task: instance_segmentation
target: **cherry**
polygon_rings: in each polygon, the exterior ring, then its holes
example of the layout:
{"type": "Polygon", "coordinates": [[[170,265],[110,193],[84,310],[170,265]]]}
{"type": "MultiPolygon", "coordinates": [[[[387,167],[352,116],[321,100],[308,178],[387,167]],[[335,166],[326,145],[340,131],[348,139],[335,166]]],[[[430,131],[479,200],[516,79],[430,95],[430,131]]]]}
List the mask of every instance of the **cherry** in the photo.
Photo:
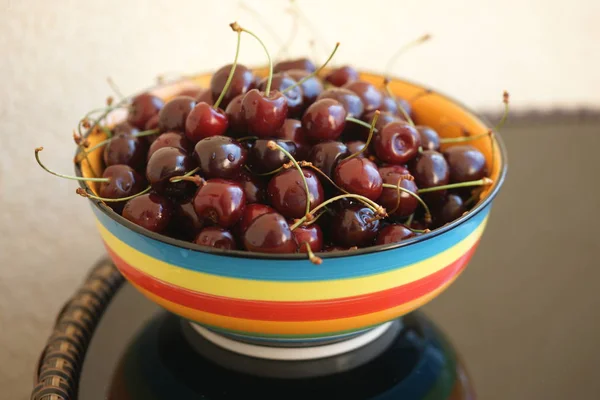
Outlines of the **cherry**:
{"type": "Polygon", "coordinates": [[[412,108],[409,103],[405,100],[392,95],[392,96],[388,95],[384,93],[380,111],[384,112],[389,112],[394,115],[401,119],[406,120],[404,114],[410,115],[412,111],[412,108]],[[398,106],[403,107],[404,113],[399,110],[398,106]]]}
{"type": "Polygon", "coordinates": [[[245,249],[253,252],[272,253],[293,253],[297,251],[298,245],[288,223],[283,216],[277,213],[267,213],[256,218],[251,222],[243,235],[243,241],[245,249]]]}
{"type": "Polygon", "coordinates": [[[204,225],[196,213],[193,206],[193,199],[187,199],[186,201],[175,204],[173,214],[168,229],[169,235],[182,240],[192,241],[200,231],[204,225]]]}
{"type": "Polygon", "coordinates": [[[405,164],[416,156],[420,145],[420,136],[417,130],[409,124],[404,122],[390,122],[377,132],[373,139],[373,148],[376,155],[383,162],[394,164],[405,164]]]}
{"type": "Polygon", "coordinates": [[[415,236],[415,233],[402,224],[391,224],[381,229],[377,235],[375,244],[378,245],[397,243],[401,241],[415,236]]]}
{"type": "Polygon", "coordinates": [[[263,181],[246,171],[242,170],[237,180],[240,185],[244,191],[246,197],[246,201],[248,204],[253,203],[264,203],[266,200],[266,186],[263,181]]]}
{"type": "MultiPolygon", "coordinates": [[[[303,105],[305,109],[316,100],[318,96],[322,93],[323,89],[323,85],[319,79],[315,76],[310,76],[301,83],[299,84],[302,89],[303,97],[303,105]]],[[[289,76],[298,82],[310,75],[309,71],[293,69],[288,71],[287,72],[289,76]]]]}
{"type": "MultiPolygon", "coordinates": [[[[375,126],[375,130],[379,131],[386,125],[391,122],[398,122],[403,121],[395,115],[389,112],[380,112],[379,118],[377,120],[375,126]]],[[[348,140],[353,139],[353,138],[366,141],[369,134],[369,127],[356,125],[356,129],[355,129],[350,132],[345,132],[344,135],[348,140]]],[[[362,120],[370,124],[377,110],[375,110],[364,114],[362,120]]]]}
{"type": "MultiPolygon", "coordinates": [[[[431,150],[424,150],[411,164],[410,169],[415,179],[416,184],[420,188],[427,188],[444,185],[448,184],[450,178],[449,167],[443,155],[438,152],[431,150]]],[[[440,190],[422,195],[426,201],[430,201],[436,203],[442,200],[446,193],[444,190],[440,190]]]]}
{"type": "Polygon", "coordinates": [[[453,221],[461,217],[466,210],[466,207],[462,199],[459,195],[451,193],[447,195],[442,205],[438,207],[433,210],[433,218],[435,226],[441,226],[445,224],[453,221]]]}
{"type": "Polygon", "coordinates": [[[159,113],[158,127],[161,132],[173,131],[180,132],[185,132],[186,120],[189,114],[196,104],[196,100],[194,98],[187,96],[179,96],[181,97],[176,97],[166,103],[159,113]]]}
{"type": "MultiPolygon", "coordinates": [[[[155,115],[149,119],[145,125],[144,130],[148,131],[151,130],[158,130],[159,115],[157,114],[155,115]]],[[[151,135],[143,137],[148,145],[152,144],[158,137],[160,135],[151,135]]]]}
{"type": "MultiPolygon", "coordinates": [[[[250,69],[241,64],[237,64],[229,89],[226,92],[222,101],[222,107],[226,107],[232,101],[234,97],[247,92],[254,86],[254,75],[250,69]]],[[[222,93],[231,70],[232,63],[221,68],[214,73],[211,79],[210,86],[210,91],[212,98],[217,99],[222,93]]]]}
{"type": "Polygon", "coordinates": [[[425,126],[416,126],[416,128],[419,133],[421,140],[421,145],[424,150],[430,150],[439,151],[440,147],[440,138],[436,131],[429,127],[425,126]]]}
{"type": "Polygon", "coordinates": [[[229,250],[234,250],[237,248],[234,237],[229,231],[219,227],[211,226],[212,227],[207,227],[200,231],[194,240],[194,243],[199,245],[229,250]]]}
{"type": "Polygon", "coordinates": [[[315,71],[316,67],[313,62],[306,58],[297,58],[299,59],[285,60],[281,61],[275,64],[273,68],[275,73],[292,70],[299,70],[306,71],[310,73],[315,71]]]}
{"type": "Polygon", "coordinates": [[[309,225],[303,225],[299,226],[292,231],[293,234],[299,247],[298,250],[301,253],[307,253],[308,249],[306,248],[306,244],[308,244],[313,252],[320,252],[323,247],[323,231],[317,223],[313,223],[309,225]]]}
{"type": "MultiPolygon", "coordinates": [[[[269,139],[257,139],[248,154],[248,161],[247,163],[253,172],[258,173],[268,173],[281,167],[286,163],[290,161],[288,157],[282,152],[276,149],[274,150],[270,149],[268,145],[269,139]]],[[[291,142],[280,140],[274,140],[277,144],[283,147],[293,156],[296,152],[296,148],[293,142],[291,142]]]]}
{"type": "Polygon", "coordinates": [[[305,132],[305,136],[308,141],[316,143],[331,140],[335,140],[339,138],[345,126],[347,113],[342,104],[336,100],[329,99],[318,100],[309,107],[302,118],[302,126],[305,132]]]}
{"type": "Polygon", "coordinates": [[[350,66],[342,66],[331,70],[331,72],[325,77],[325,81],[326,81],[335,86],[339,87],[343,86],[348,83],[358,80],[359,76],[358,71],[354,68],[350,66]]]}
{"type": "MultiPolygon", "coordinates": [[[[398,196],[398,190],[395,188],[384,187],[380,196],[377,202],[383,206],[390,215],[402,217],[408,216],[416,210],[419,204],[417,199],[406,192],[400,191],[400,196],[398,196]]],[[[397,186],[400,178],[409,175],[408,170],[403,167],[394,165],[378,168],[384,184],[397,186]]],[[[403,178],[400,183],[400,187],[417,194],[418,187],[411,179],[403,178]]]]}
{"type": "Polygon", "coordinates": [[[189,87],[185,89],[184,89],[177,93],[177,96],[186,96],[193,97],[197,99],[204,94],[207,90],[201,87],[197,86],[192,86],[194,87],[189,87]]]}
{"type": "Polygon", "coordinates": [[[312,209],[322,203],[325,198],[322,186],[317,176],[312,170],[306,169],[302,169],[304,180],[300,177],[300,173],[297,169],[291,168],[280,172],[273,177],[269,183],[267,191],[270,203],[277,211],[287,218],[301,218],[306,214],[307,206],[307,199],[306,188],[304,184],[305,179],[310,194],[309,209],[312,209]]]}
{"type": "Polygon", "coordinates": [[[294,119],[286,119],[283,125],[277,132],[276,137],[283,140],[292,141],[296,148],[294,156],[297,160],[307,160],[309,154],[310,148],[309,144],[306,141],[304,131],[302,127],[301,121],[294,119]]]}
{"type": "Polygon", "coordinates": [[[170,178],[183,175],[189,172],[195,167],[195,163],[192,157],[186,152],[178,148],[172,147],[166,147],[157,150],[149,159],[146,168],[146,177],[155,192],[166,196],[177,197],[181,197],[187,194],[195,188],[194,183],[187,181],[171,182],[170,178]]]}
{"type": "Polygon", "coordinates": [[[105,145],[103,156],[105,165],[107,166],[125,164],[137,170],[143,167],[146,156],[147,145],[143,140],[132,135],[116,135],[105,145]]]}
{"type": "Polygon", "coordinates": [[[224,228],[228,228],[236,224],[241,217],[243,213],[246,201],[244,192],[241,186],[237,183],[229,180],[221,179],[210,179],[198,189],[194,198],[194,209],[202,221],[210,221],[224,228]]]}
{"type": "Polygon", "coordinates": [[[352,91],[348,89],[340,88],[332,88],[323,91],[317,98],[317,100],[326,99],[331,99],[336,100],[341,103],[347,112],[347,116],[356,118],[360,118],[364,111],[364,106],[361,99],[357,94],[352,91]]]}
{"type": "Polygon", "coordinates": [[[127,122],[122,122],[120,123],[115,125],[111,130],[113,136],[131,135],[135,136],[140,131],[136,127],[127,122]]]}
{"type": "Polygon", "coordinates": [[[348,83],[343,86],[343,88],[348,89],[352,91],[358,95],[362,102],[364,106],[364,112],[368,112],[379,109],[381,107],[383,100],[383,95],[380,90],[370,83],[365,81],[357,80],[348,83]]]}
{"type": "Polygon", "coordinates": [[[235,136],[239,136],[245,132],[246,132],[246,127],[242,112],[242,101],[244,96],[243,94],[235,97],[229,102],[225,111],[229,122],[229,131],[235,136]]]}
{"type": "Polygon", "coordinates": [[[344,159],[340,162],[335,169],[333,179],[338,186],[348,192],[358,194],[372,200],[376,200],[380,197],[383,188],[382,186],[383,182],[375,163],[366,158],[354,157],[344,159]]]}
{"type": "Polygon", "coordinates": [[[150,119],[156,115],[157,115],[164,105],[164,103],[162,99],[149,93],[144,93],[135,97],[132,101],[127,118],[127,122],[136,127],[143,130],[150,119]]]}
{"type": "Polygon", "coordinates": [[[160,135],[157,135],[157,137],[150,146],[147,155],[147,160],[158,150],[162,148],[169,147],[174,147],[179,149],[184,152],[189,153],[192,148],[192,144],[187,140],[185,136],[179,133],[175,132],[167,132],[160,135]]]}
{"type": "Polygon", "coordinates": [[[274,136],[276,132],[282,125],[286,118],[288,113],[287,98],[280,92],[276,91],[272,91],[268,94],[265,92],[260,92],[256,89],[253,89],[244,95],[241,106],[243,118],[249,134],[255,135],[262,138],[274,136]]]}
{"type": "Polygon", "coordinates": [[[166,229],[171,219],[173,212],[173,208],[172,204],[167,198],[155,193],[147,193],[131,199],[125,204],[122,215],[126,219],[144,228],[153,232],[160,233],[166,229]]]}
{"type": "Polygon", "coordinates": [[[472,181],[481,179],[487,175],[486,160],[484,155],[476,148],[470,145],[457,145],[444,150],[443,154],[448,164],[450,172],[450,181],[454,183],[472,181]]]}
{"type": "Polygon", "coordinates": [[[195,145],[194,152],[194,156],[197,162],[203,177],[208,179],[215,178],[235,179],[241,171],[246,161],[246,149],[241,146],[236,140],[225,136],[211,136],[201,140],[195,145]]]}
{"type": "Polygon", "coordinates": [[[240,237],[243,235],[250,224],[255,219],[260,216],[269,213],[276,213],[276,210],[269,206],[264,204],[249,204],[245,207],[244,211],[240,220],[236,226],[236,231],[240,237]]]}
{"type": "Polygon", "coordinates": [[[200,102],[190,111],[187,117],[185,125],[185,135],[192,143],[196,143],[205,138],[212,136],[223,135],[226,131],[228,127],[228,120],[227,116],[223,110],[219,108],[215,108],[207,103],[203,102],[200,102]]]}
{"type": "Polygon", "coordinates": [[[366,145],[367,144],[363,141],[357,140],[352,140],[354,141],[349,141],[345,143],[347,147],[349,153],[351,154],[358,153],[357,157],[363,157],[368,156],[368,149],[364,149],[366,145]]]}
{"type": "Polygon", "coordinates": [[[319,169],[329,177],[332,178],[334,170],[340,160],[350,154],[346,145],[343,143],[335,141],[329,141],[320,143],[313,146],[309,154],[308,161],[312,163],[315,167],[319,169]]]}
{"type": "MultiPolygon", "coordinates": [[[[284,72],[273,74],[272,78],[271,89],[278,92],[282,93],[285,97],[287,101],[287,115],[290,117],[299,117],[304,109],[302,86],[297,85],[297,81],[292,78],[291,76],[284,72]],[[284,92],[284,90],[290,88],[290,90],[284,92]]],[[[264,78],[258,85],[258,90],[264,92],[268,82],[268,78],[264,78]]]]}
{"type": "MultiPolygon", "coordinates": [[[[128,165],[111,165],[104,170],[102,177],[111,179],[107,182],[101,182],[99,190],[99,196],[111,199],[117,199],[134,195],[142,191],[145,187],[145,181],[142,176],[128,165]]],[[[107,202],[106,204],[116,212],[121,213],[125,202],[107,202]]]]}
{"type": "Polygon", "coordinates": [[[214,104],[214,100],[212,96],[212,91],[209,89],[205,89],[197,94],[196,96],[191,96],[196,99],[197,103],[203,102],[212,105],[214,104]]]}
{"type": "Polygon", "coordinates": [[[332,218],[331,235],[332,240],[336,245],[348,247],[355,246],[361,247],[371,245],[376,236],[379,226],[379,221],[371,209],[362,205],[352,205],[341,210],[332,218]]]}

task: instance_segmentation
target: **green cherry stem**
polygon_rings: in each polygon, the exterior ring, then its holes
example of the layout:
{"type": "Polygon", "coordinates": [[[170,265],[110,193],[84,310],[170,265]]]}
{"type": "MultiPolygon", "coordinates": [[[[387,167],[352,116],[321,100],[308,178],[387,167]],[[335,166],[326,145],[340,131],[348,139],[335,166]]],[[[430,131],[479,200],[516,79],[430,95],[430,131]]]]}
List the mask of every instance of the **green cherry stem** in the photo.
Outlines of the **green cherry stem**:
{"type": "Polygon", "coordinates": [[[359,155],[364,152],[368,148],[373,135],[373,133],[375,129],[375,125],[378,119],[380,114],[380,110],[376,110],[370,125],[369,126],[369,134],[367,140],[365,144],[361,149],[345,158],[344,160],[348,160],[359,155]]]}
{"type": "Polygon", "coordinates": [[[314,264],[317,265],[318,265],[322,264],[323,260],[319,257],[314,254],[310,245],[308,242],[303,242],[303,245],[305,245],[307,252],[309,261],[314,264]]]}
{"type": "Polygon", "coordinates": [[[389,87],[390,80],[386,77],[384,80],[384,85],[385,91],[388,96],[393,99],[395,103],[397,108],[409,124],[413,127],[415,127],[415,124],[411,117],[400,103],[397,98],[391,91],[389,87]]]}
{"type": "Polygon", "coordinates": [[[414,217],[414,212],[411,214],[410,214],[407,220],[404,224],[405,226],[409,227],[410,230],[410,225],[412,224],[414,217]]]}
{"type": "Polygon", "coordinates": [[[396,185],[397,193],[397,203],[394,209],[390,211],[388,211],[389,214],[393,214],[400,207],[401,201],[401,186],[400,188],[401,182],[405,179],[412,179],[412,175],[401,175],[398,180],[396,185]]]}
{"type": "MultiPolygon", "coordinates": [[[[357,119],[353,117],[346,117],[345,120],[349,122],[355,123],[366,128],[371,128],[371,124],[370,124],[359,119],[357,119]]],[[[374,128],[374,132],[376,132],[379,130],[375,129],[374,128]]]]}
{"type": "Polygon", "coordinates": [[[213,105],[213,109],[217,110],[222,101],[227,93],[233,79],[235,71],[237,66],[241,40],[241,35],[242,31],[238,29],[236,23],[229,24],[233,30],[237,33],[237,39],[236,50],[233,63],[229,73],[228,77],[224,86],[218,98],[213,105]]]}
{"type": "Polygon", "coordinates": [[[62,178],[79,181],[98,182],[110,182],[110,178],[93,178],[79,177],[62,174],[53,171],[47,168],[41,161],[39,157],[39,153],[43,150],[43,147],[39,147],[35,149],[35,159],[42,169],[51,174],[62,178]]]}
{"type": "MultiPolygon", "coordinates": [[[[79,153],[77,157],[76,162],[80,162],[81,160],[80,158],[83,153],[83,157],[102,147],[111,142],[114,138],[115,137],[111,137],[107,139],[98,143],[85,151],[79,153]]],[[[143,137],[153,135],[159,133],[159,129],[152,129],[154,130],[149,130],[143,131],[133,135],[135,137],[143,137]]]]}
{"type": "Polygon", "coordinates": [[[235,22],[230,25],[234,31],[242,31],[254,37],[260,44],[263,48],[265,52],[268,59],[269,69],[269,73],[265,90],[265,96],[269,96],[271,87],[273,72],[273,65],[271,57],[267,48],[263,41],[255,34],[247,29],[243,28],[236,22],[235,22]]]}
{"type": "Polygon", "coordinates": [[[417,233],[423,234],[431,232],[429,229],[419,230],[421,229],[415,229],[405,225],[406,228],[412,232],[417,233]]]}
{"type": "Polygon", "coordinates": [[[179,182],[183,180],[184,180],[185,177],[189,177],[193,175],[200,170],[200,167],[197,167],[192,170],[181,176],[175,176],[170,178],[169,181],[173,183],[179,182]]]}
{"type": "Polygon", "coordinates": [[[118,96],[120,100],[124,99],[125,97],[120,90],[111,77],[107,77],[107,82],[108,84],[116,95],[118,96]]]}
{"type": "Polygon", "coordinates": [[[425,217],[426,221],[431,221],[431,213],[429,208],[425,202],[423,200],[418,194],[400,186],[401,179],[397,185],[383,183],[383,187],[388,188],[397,189],[395,190],[401,191],[410,195],[416,199],[423,207],[425,211],[425,217]]]}
{"type": "MultiPolygon", "coordinates": [[[[494,182],[490,178],[484,177],[483,179],[477,180],[451,184],[443,185],[427,188],[418,189],[416,193],[427,193],[442,190],[446,190],[460,188],[478,186],[485,186],[490,185],[494,182]]],[[[386,186],[386,184],[383,185],[386,186]]]]}
{"type": "Polygon", "coordinates": [[[333,50],[326,61],[317,69],[313,72],[309,74],[292,85],[282,90],[282,94],[284,94],[289,91],[301,85],[306,81],[311,78],[319,74],[326,66],[331,60],[337,51],[339,47],[340,43],[338,42],[337,42],[333,50]]]}
{"type": "Polygon", "coordinates": [[[82,188],[77,188],[76,193],[83,197],[99,200],[106,202],[118,202],[130,200],[134,198],[142,195],[147,193],[151,190],[151,186],[148,186],[147,188],[140,192],[130,196],[121,198],[113,199],[109,198],[105,198],[93,195],[82,188]]]}

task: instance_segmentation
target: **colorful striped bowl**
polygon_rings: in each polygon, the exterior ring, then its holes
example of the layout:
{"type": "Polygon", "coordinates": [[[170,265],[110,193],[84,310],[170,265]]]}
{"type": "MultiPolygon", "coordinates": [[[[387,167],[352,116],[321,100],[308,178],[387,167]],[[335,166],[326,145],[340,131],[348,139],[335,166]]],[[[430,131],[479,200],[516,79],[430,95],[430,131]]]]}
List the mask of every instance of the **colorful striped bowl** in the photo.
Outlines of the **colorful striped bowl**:
{"type": "MultiPolygon", "coordinates": [[[[371,247],[348,252],[320,254],[324,261],[320,266],[312,265],[302,254],[272,255],[210,249],[150,232],[124,219],[100,202],[92,201],[98,228],[107,249],[115,264],[132,285],[150,299],[170,311],[211,330],[239,339],[282,345],[329,341],[352,336],[401,316],[422,306],[445,290],[465,268],[475,251],[487,223],[492,201],[499,189],[506,173],[506,158],[503,144],[496,134],[494,144],[486,137],[472,143],[486,155],[494,184],[490,186],[474,209],[459,219],[426,235],[395,244],[371,247]]],[[[472,113],[449,98],[434,93],[420,98],[413,103],[415,119],[420,124],[431,126],[446,137],[462,135],[457,123],[473,135],[485,132],[490,128],[472,113]]],[[[168,98],[192,83],[206,86],[211,76],[203,75],[188,81],[165,85],[153,90],[160,96],[168,98]]],[[[421,86],[395,79],[390,86],[393,92],[405,98],[410,98],[424,91],[421,86]]],[[[380,85],[383,77],[363,72],[362,78],[380,85]]],[[[96,151],[89,160],[99,168],[101,151],[96,151]]],[[[84,162],[78,173],[87,176],[90,170],[84,162]]],[[[101,140],[100,134],[91,134],[91,142],[101,140]]]]}

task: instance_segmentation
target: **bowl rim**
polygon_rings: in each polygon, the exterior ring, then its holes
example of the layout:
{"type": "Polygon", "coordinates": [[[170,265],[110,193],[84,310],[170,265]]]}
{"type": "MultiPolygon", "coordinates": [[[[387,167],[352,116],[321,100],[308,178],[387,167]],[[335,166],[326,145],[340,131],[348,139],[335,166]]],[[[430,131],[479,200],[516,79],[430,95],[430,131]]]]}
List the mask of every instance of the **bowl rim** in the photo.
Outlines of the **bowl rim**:
{"type": "MultiPolygon", "coordinates": [[[[424,235],[418,236],[396,243],[371,246],[354,250],[349,250],[330,252],[316,252],[322,259],[328,259],[363,255],[394,250],[427,241],[454,229],[474,217],[488,206],[497,195],[504,182],[508,170],[506,148],[500,133],[495,132],[494,136],[500,152],[500,165],[501,169],[498,179],[493,183],[493,187],[486,197],[471,210],[457,219],[424,235]]],[[[150,231],[128,220],[117,213],[100,200],[88,198],[98,209],[108,217],[119,224],[139,234],[166,244],[191,251],[226,257],[277,260],[307,260],[305,253],[290,253],[278,254],[250,252],[243,250],[226,250],[203,246],[150,231]]],[[[138,95],[149,91],[187,81],[196,76],[209,75],[211,73],[200,73],[190,76],[185,76],[180,79],[154,85],[127,97],[132,98],[138,95]]],[[[491,126],[490,122],[484,117],[450,96],[435,90],[434,93],[450,101],[480,120],[487,126],[491,126]]],[[[391,79],[423,88],[427,86],[411,80],[390,76],[391,79]]],[[[382,74],[362,69],[358,72],[377,76],[382,74]]],[[[76,162],[75,171],[77,176],[82,177],[81,167],[76,162]]],[[[94,125],[85,132],[84,137],[88,136],[93,131],[94,125]]],[[[79,181],[80,187],[87,189],[85,181],[79,181]]]]}

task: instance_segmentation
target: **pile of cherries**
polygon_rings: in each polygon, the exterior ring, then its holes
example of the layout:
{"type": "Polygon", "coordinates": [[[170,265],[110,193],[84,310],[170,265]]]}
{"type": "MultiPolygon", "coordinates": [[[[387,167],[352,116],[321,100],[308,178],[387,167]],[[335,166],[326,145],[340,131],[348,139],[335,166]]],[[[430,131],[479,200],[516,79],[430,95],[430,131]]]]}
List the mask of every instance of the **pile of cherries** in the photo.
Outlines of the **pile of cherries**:
{"type": "MultiPolygon", "coordinates": [[[[380,87],[359,79],[359,73],[351,66],[336,67],[320,79],[316,65],[306,58],[282,61],[275,64],[267,78],[257,77],[251,70],[237,62],[237,52],[236,61],[217,70],[212,77],[209,89],[190,88],[166,102],[150,93],[144,93],[119,104],[128,110],[127,120],[112,127],[98,127],[110,136],[105,142],[91,149],[81,137],[76,138],[81,148],[76,161],[82,163],[91,151],[103,148],[104,169],[100,177],[79,179],[99,183],[97,197],[90,190],[78,189],[78,194],[104,200],[108,206],[128,220],[150,231],[209,247],[267,253],[305,252],[314,263],[322,261],[313,253],[345,250],[398,242],[427,232],[459,218],[477,202],[480,189],[490,183],[484,155],[464,139],[440,153],[440,144],[444,142],[432,128],[413,124],[410,104],[380,87]]],[[[231,24],[239,39],[243,32],[254,35],[236,24],[231,24]]]]}

